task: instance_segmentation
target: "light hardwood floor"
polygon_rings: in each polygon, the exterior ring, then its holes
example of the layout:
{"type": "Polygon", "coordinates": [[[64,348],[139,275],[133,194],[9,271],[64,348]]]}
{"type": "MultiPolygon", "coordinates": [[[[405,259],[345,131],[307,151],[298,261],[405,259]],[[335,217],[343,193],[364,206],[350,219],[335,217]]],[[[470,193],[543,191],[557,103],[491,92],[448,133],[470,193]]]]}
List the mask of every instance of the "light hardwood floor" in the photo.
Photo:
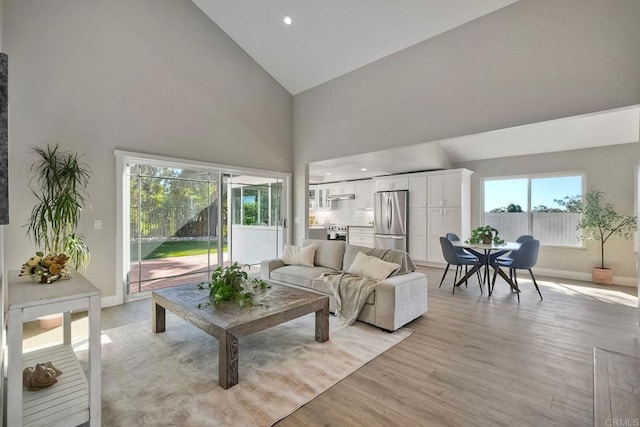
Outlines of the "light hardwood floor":
{"type": "Polygon", "coordinates": [[[593,347],[597,346],[631,354],[640,354],[635,335],[638,308],[634,289],[618,287],[602,288],[579,282],[563,283],[540,277],[539,283],[545,300],[541,302],[531,282],[522,280],[521,304],[517,303],[515,294],[510,293],[505,283],[498,280],[493,297],[481,296],[476,280],[470,281],[468,289],[459,289],[451,296],[452,274],[438,290],[442,269],[420,269],[429,275],[429,310],[426,315],[408,325],[414,332],[409,338],[377,358],[276,425],[283,427],[305,425],[366,425],[370,426],[447,425],[483,426],[548,425],[593,425],[593,347]]]}
{"type": "MultiPolygon", "coordinates": [[[[599,287],[580,282],[561,281],[538,277],[544,301],[540,301],[531,281],[521,280],[521,304],[503,281],[497,280],[494,296],[481,295],[475,278],[451,296],[452,273],[438,289],[443,269],[421,268],[429,277],[429,312],[406,326],[414,330],[413,334],[277,424],[282,427],[305,425],[312,426],[403,426],[418,425],[511,426],[522,425],[543,426],[593,425],[593,346],[640,356],[635,333],[638,312],[635,288],[599,287]]],[[[103,310],[102,327],[106,329],[150,318],[150,301],[144,300],[103,310]]],[[[25,330],[28,335],[38,335],[37,326],[25,330]]]]}

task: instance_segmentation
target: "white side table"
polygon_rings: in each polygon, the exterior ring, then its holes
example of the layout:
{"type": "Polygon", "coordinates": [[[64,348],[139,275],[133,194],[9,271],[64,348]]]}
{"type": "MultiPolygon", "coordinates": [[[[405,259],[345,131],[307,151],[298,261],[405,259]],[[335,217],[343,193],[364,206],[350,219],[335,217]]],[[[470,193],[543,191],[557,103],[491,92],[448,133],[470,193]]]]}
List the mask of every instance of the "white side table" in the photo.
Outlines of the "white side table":
{"type": "Polygon", "coordinates": [[[61,279],[51,284],[39,284],[26,277],[18,277],[18,270],[8,272],[7,359],[7,426],[71,426],[89,422],[92,427],[101,425],[101,371],[100,312],[101,308],[100,291],[79,273],[74,272],[69,280],[61,279]],[[23,354],[23,322],[34,320],[38,317],[64,312],[63,332],[63,344],[23,354]],[[89,383],[71,346],[71,311],[89,311],[89,383]],[[49,361],[63,372],[55,385],[38,391],[28,391],[22,385],[22,371],[25,367],[49,361]]]}

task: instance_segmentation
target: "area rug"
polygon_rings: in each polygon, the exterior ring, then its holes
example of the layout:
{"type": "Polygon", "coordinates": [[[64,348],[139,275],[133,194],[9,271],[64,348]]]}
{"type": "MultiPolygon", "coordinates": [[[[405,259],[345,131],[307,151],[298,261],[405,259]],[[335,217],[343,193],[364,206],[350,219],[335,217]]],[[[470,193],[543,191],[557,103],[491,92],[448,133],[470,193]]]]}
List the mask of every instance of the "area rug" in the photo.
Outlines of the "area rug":
{"type": "MultiPolygon", "coordinates": [[[[218,386],[218,340],[167,311],[166,333],[152,334],[150,320],[104,331],[102,337],[102,424],[108,426],[269,426],[288,415],[411,334],[411,330],[403,329],[390,333],[360,322],[348,327],[342,325],[331,315],[330,340],[321,344],[314,340],[314,313],[239,340],[239,384],[227,390],[218,386]]],[[[80,344],[76,349],[82,361],[86,364],[87,352],[80,344]]]]}

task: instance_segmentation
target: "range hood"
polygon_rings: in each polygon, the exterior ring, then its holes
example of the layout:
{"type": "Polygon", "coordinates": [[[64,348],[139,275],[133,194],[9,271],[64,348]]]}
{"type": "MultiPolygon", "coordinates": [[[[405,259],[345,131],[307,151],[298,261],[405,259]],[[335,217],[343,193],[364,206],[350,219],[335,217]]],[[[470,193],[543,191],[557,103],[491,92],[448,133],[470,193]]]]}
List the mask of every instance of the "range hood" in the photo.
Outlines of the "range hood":
{"type": "Polygon", "coordinates": [[[338,200],[346,200],[355,199],[355,194],[333,194],[335,195],[330,195],[329,198],[331,201],[338,200]]]}

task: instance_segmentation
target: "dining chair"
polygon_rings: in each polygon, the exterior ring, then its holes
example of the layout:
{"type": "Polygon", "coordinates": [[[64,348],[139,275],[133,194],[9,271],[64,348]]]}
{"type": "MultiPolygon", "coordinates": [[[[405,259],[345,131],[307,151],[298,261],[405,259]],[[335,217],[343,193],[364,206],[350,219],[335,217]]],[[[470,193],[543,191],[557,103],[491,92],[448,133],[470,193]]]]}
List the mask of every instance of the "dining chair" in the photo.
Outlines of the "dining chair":
{"type": "Polygon", "coordinates": [[[532,268],[536,265],[541,241],[534,239],[523,241],[518,250],[511,252],[511,256],[508,258],[498,258],[493,262],[494,269],[494,273],[491,285],[491,291],[493,291],[499,268],[504,267],[508,268],[514,272],[511,278],[515,287],[518,299],[518,302],[520,300],[519,295],[520,291],[517,279],[516,271],[519,269],[524,269],[528,270],[541,300],[543,299],[542,295],[533,273],[532,268]]]}
{"type": "MultiPolygon", "coordinates": [[[[495,259],[500,259],[503,261],[507,261],[511,259],[511,255],[514,251],[508,252],[510,251],[502,251],[494,254],[495,259]],[[503,256],[508,253],[510,255],[503,256]]],[[[534,240],[534,237],[531,235],[521,235],[514,241],[521,244],[529,240],[534,240]]],[[[514,270],[509,268],[509,278],[513,279],[514,270]]],[[[493,263],[494,259],[490,262],[493,263]]]]}
{"type": "Polygon", "coordinates": [[[530,240],[534,240],[534,237],[531,235],[520,235],[516,240],[517,243],[523,243],[526,241],[530,240]]]}
{"type": "MultiPolygon", "coordinates": [[[[455,251],[458,256],[468,258],[470,259],[479,258],[476,254],[473,254],[463,248],[454,246],[455,251]]],[[[456,233],[448,232],[445,237],[452,242],[456,242],[461,241],[459,237],[456,233]]],[[[463,267],[459,264],[456,268],[456,277],[459,271],[463,267]]],[[[465,275],[468,270],[468,266],[465,266],[465,275]]],[[[467,286],[465,282],[465,287],[467,286]]]]}
{"type": "MultiPolygon", "coordinates": [[[[445,237],[440,237],[440,242],[442,249],[443,255],[447,264],[439,286],[440,288],[451,264],[457,267],[462,266],[475,266],[481,263],[479,259],[471,254],[463,256],[458,254],[456,251],[456,247],[454,247],[450,240],[445,237]]],[[[454,278],[454,283],[452,293],[453,295],[455,292],[456,285],[458,274],[458,268],[456,268],[456,272],[454,278]]],[[[483,293],[482,283],[480,279],[479,272],[478,277],[481,293],[483,293]]]]}

